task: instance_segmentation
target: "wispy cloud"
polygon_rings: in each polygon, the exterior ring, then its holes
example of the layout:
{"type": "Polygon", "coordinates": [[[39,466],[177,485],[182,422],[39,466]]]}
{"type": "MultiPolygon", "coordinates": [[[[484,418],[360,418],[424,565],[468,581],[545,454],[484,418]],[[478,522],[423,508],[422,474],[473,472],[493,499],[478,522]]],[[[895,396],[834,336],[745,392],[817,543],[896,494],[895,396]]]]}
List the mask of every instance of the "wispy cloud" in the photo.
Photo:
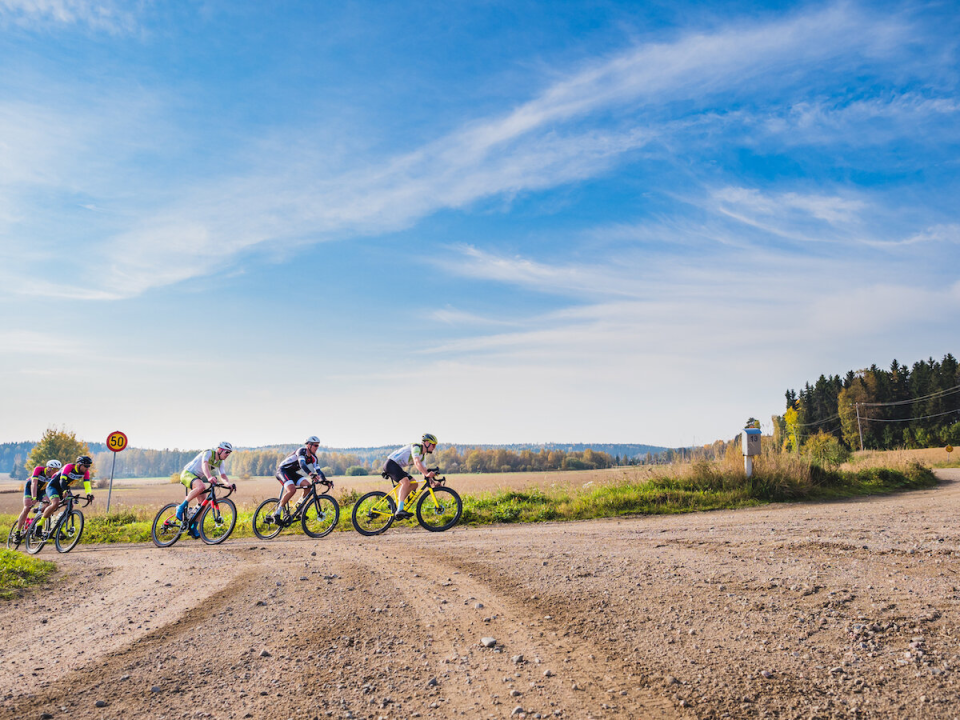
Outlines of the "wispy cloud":
{"type": "Polygon", "coordinates": [[[130,7],[136,3],[124,3],[107,0],[0,0],[0,23],[11,22],[24,26],[52,25],[59,26],[84,25],[96,30],[112,33],[130,32],[136,28],[136,15],[130,7]]]}
{"type": "MultiPolygon", "coordinates": [[[[96,285],[109,296],[123,297],[220,270],[233,257],[270,248],[402,229],[443,208],[465,208],[480,200],[541,190],[603,174],[632,153],[664,140],[663,133],[669,130],[657,113],[671,104],[756,89],[760,83],[773,87],[783,82],[780,70],[791,68],[791,78],[869,62],[896,54],[911,38],[912,29],[897,20],[865,13],[853,6],[841,5],[768,23],[737,23],[709,32],[689,33],[671,42],[642,44],[555,80],[542,93],[501,116],[465,122],[463,127],[415,150],[387,159],[356,162],[359,169],[326,175],[298,157],[272,158],[269,165],[288,168],[282,173],[252,168],[248,175],[192,187],[157,216],[147,211],[124,231],[93,247],[86,245],[82,256],[96,285]],[[602,125],[581,122],[599,113],[608,115],[602,125]]],[[[78,19],[110,14],[91,3],[8,3],[7,12],[78,19]]],[[[846,213],[844,207],[822,205],[819,212],[846,213]]],[[[537,268],[526,270],[532,282],[537,268]]]]}

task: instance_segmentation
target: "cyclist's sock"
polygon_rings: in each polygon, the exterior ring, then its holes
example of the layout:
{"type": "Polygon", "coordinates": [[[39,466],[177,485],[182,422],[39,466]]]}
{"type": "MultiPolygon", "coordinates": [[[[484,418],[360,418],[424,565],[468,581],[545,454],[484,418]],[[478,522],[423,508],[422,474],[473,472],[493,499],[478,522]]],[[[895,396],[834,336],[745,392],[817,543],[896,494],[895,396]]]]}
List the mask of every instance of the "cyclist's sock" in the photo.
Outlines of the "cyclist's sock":
{"type": "Polygon", "coordinates": [[[185,500],[177,507],[176,514],[177,519],[182,521],[184,518],[184,514],[188,505],[188,501],[185,500]]]}
{"type": "Polygon", "coordinates": [[[404,511],[404,501],[399,501],[398,507],[397,509],[397,513],[400,513],[404,511]]]}

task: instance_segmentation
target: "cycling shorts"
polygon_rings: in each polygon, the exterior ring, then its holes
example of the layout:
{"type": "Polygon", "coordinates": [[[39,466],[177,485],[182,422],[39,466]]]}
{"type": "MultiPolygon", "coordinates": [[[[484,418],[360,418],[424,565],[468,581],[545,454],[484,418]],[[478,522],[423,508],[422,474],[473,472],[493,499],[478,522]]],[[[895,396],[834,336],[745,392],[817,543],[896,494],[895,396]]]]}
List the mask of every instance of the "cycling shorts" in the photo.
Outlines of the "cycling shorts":
{"type": "Polygon", "coordinates": [[[45,492],[46,496],[52,500],[57,499],[59,500],[66,490],[62,487],[61,487],[59,482],[55,481],[51,481],[47,486],[45,492]]]}
{"type": "Polygon", "coordinates": [[[32,494],[32,478],[26,481],[24,489],[24,498],[30,498],[38,501],[44,493],[46,483],[42,482],[38,484],[38,494],[36,498],[32,494]]]}
{"type": "Polygon", "coordinates": [[[299,474],[292,476],[288,475],[281,470],[278,470],[275,477],[283,486],[292,485],[302,487],[308,487],[310,483],[310,479],[299,474]]]}
{"type": "Polygon", "coordinates": [[[184,485],[188,492],[193,489],[192,487],[194,480],[199,480],[206,485],[210,482],[204,477],[200,477],[187,470],[181,472],[180,483],[184,485]]]}
{"type": "Polygon", "coordinates": [[[403,478],[409,478],[411,481],[415,479],[396,462],[389,458],[384,465],[382,470],[382,474],[386,475],[395,483],[400,483],[403,478]]]}

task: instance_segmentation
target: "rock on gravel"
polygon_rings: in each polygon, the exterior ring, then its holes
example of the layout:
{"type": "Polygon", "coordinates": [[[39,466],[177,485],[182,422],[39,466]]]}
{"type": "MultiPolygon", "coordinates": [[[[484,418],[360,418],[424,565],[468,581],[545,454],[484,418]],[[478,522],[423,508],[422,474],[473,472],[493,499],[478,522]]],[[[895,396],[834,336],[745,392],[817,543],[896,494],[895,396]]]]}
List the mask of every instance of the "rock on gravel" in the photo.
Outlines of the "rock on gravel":
{"type": "Polygon", "coordinates": [[[488,648],[493,648],[496,644],[496,639],[492,637],[487,636],[480,639],[480,644],[488,648]]]}

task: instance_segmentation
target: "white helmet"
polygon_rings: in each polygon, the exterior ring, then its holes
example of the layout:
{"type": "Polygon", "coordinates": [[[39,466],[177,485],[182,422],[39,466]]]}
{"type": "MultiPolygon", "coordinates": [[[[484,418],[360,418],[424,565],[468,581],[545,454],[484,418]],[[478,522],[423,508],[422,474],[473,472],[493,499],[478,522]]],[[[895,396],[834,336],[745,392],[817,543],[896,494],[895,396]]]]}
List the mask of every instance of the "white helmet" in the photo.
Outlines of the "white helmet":
{"type": "Polygon", "coordinates": [[[58,460],[54,459],[50,460],[46,463],[46,468],[55,469],[62,469],[62,463],[58,460]]]}
{"type": "Polygon", "coordinates": [[[226,450],[232,452],[233,448],[232,444],[226,441],[222,441],[218,446],[218,449],[226,450]]]}
{"type": "Polygon", "coordinates": [[[312,435],[306,439],[304,443],[305,445],[314,443],[316,444],[320,444],[320,440],[317,436],[313,435],[312,435]]]}

